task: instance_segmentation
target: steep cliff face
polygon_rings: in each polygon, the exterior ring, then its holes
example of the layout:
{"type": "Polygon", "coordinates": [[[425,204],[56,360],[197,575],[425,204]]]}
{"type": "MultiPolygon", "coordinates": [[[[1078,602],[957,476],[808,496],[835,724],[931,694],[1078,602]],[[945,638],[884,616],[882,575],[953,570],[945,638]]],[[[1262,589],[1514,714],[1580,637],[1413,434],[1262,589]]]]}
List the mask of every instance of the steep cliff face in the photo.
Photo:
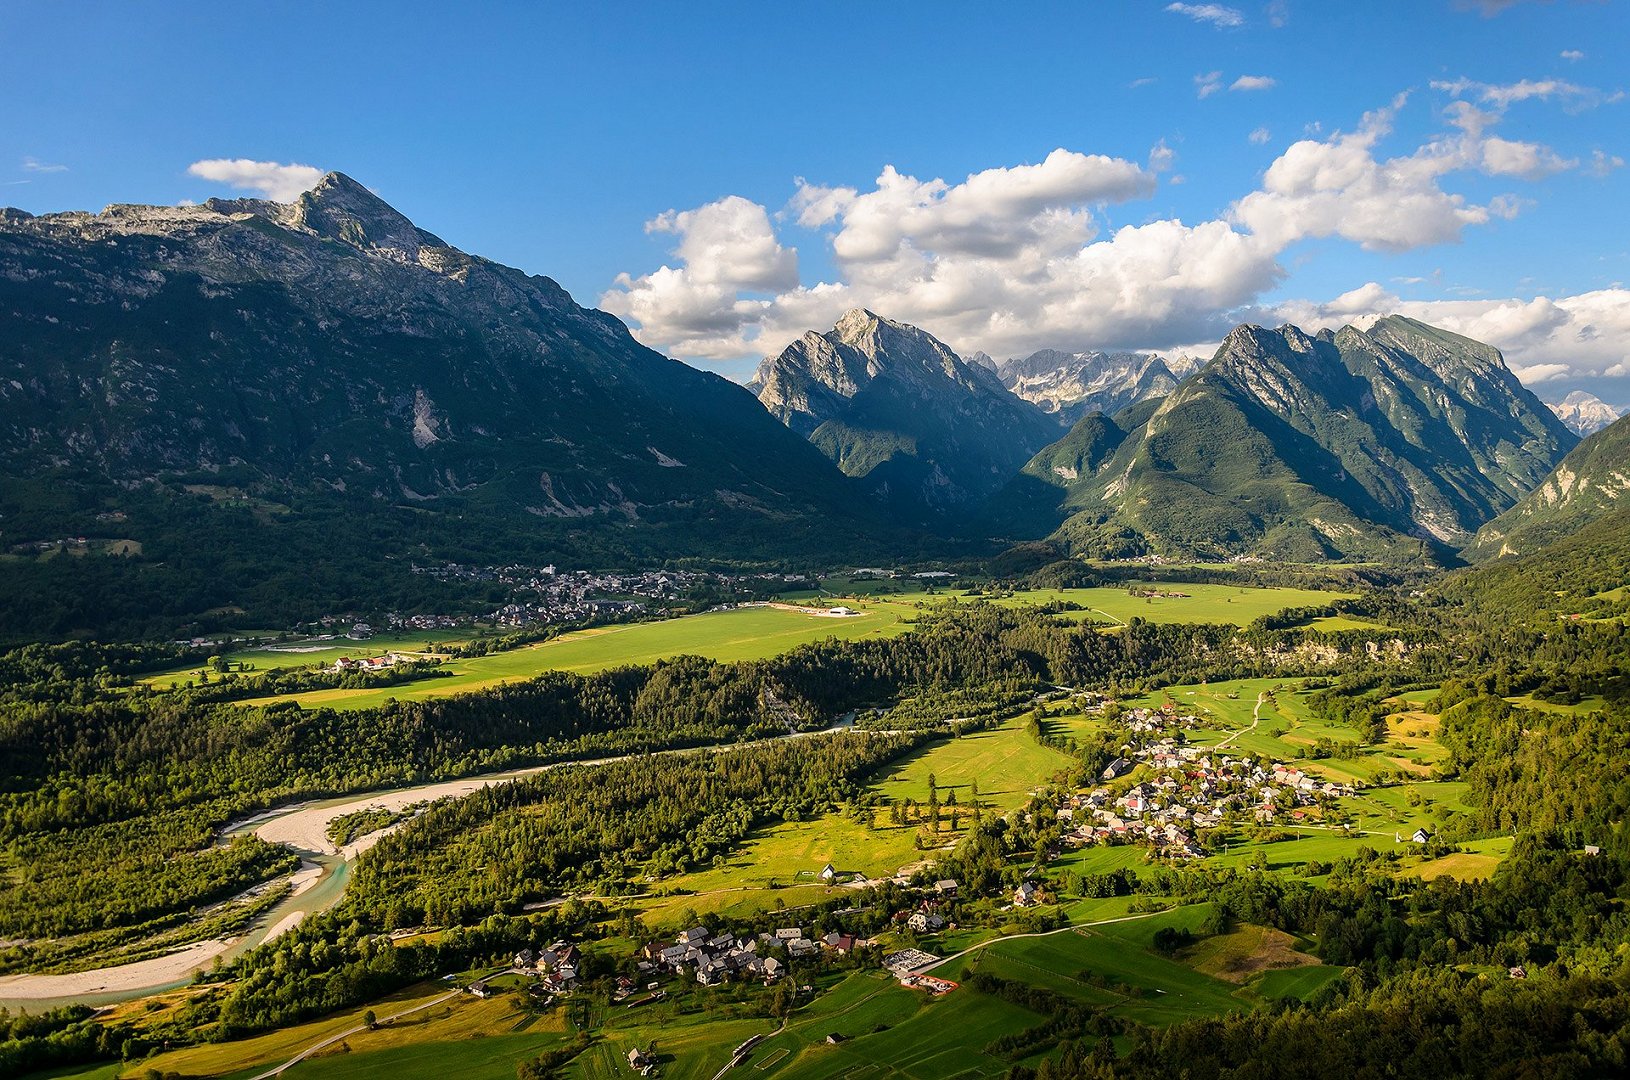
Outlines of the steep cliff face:
{"type": "Polygon", "coordinates": [[[1630,506],[1630,417],[1625,417],[1591,435],[1570,452],[1538,486],[1503,514],[1481,527],[1466,553],[1476,559],[1529,554],[1630,506]]]}
{"type": "Polygon", "coordinates": [[[1070,423],[1095,411],[1112,416],[1133,405],[1171,393],[1180,381],[1161,357],[1152,354],[1087,352],[1066,353],[1055,350],[1042,350],[1028,356],[1008,360],[997,366],[1004,386],[1018,396],[1070,423]]]}
{"type": "Polygon", "coordinates": [[[555,282],[465,254],[423,230],[350,178],[332,173],[292,205],[234,199],[185,208],[116,206],[97,214],[0,215],[0,321],[7,344],[0,358],[0,457],[13,474],[84,468],[128,484],[172,473],[238,468],[271,485],[318,485],[386,500],[422,501],[479,490],[544,518],[636,520],[647,509],[692,500],[785,513],[841,501],[841,482],[819,457],[767,418],[742,389],[642,348],[610,315],[579,307],[555,282]]]}
{"type": "Polygon", "coordinates": [[[880,498],[910,508],[952,513],[991,493],[1008,480],[1036,450],[1058,436],[1061,428],[1039,410],[1009,393],[987,367],[966,362],[928,332],[857,309],[846,313],[830,332],[810,332],[762,364],[750,387],[772,414],[826,453],[847,475],[864,479],[880,498]]]}
{"type": "Polygon", "coordinates": [[[1291,558],[1404,558],[1461,545],[1482,525],[1531,490],[1577,440],[1506,368],[1496,349],[1409,320],[1392,316],[1363,331],[1351,326],[1310,336],[1292,325],[1275,330],[1243,325],[1230,334],[1210,363],[1166,398],[1097,470],[1068,485],[1064,506],[1075,513],[1061,532],[1080,547],[1134,548],[1202,555],[1262,554],[1291,558]]]}

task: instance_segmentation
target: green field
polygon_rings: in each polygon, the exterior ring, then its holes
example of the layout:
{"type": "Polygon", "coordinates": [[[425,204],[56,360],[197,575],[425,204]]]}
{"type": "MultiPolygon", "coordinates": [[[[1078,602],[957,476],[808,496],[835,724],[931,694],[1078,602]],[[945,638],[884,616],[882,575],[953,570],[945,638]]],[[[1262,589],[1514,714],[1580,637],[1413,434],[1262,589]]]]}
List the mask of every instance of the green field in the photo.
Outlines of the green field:
{"type": "MultiPolygon", "coordinates": [[[[266,644],[231,648],[220,655],[234,666],[249,665],[249,672],[332,664],[341,657],[364,658],[381,656],[388,652],[419,653],[434,652],[437,646],[468,640],[471,634],[460,629],[399,634],[382,634],[363,640],[354,640],[343,637],[300,638],[275,642],[273,634],[260,635],[267,639],[266,644]]],[[[192,666],[159,673],[143,680],[146,684],[161,688],[168,688],[200,677],[201,668],[192,666]]]]}
{"type": "Polygon", "coordinates": [[[1155,932],[1163,927],[1196,930],[1210,911],[1207,905],[1193,905],[1149,916],[1131,916],[1122,921],[1037,937],[1004,939],[932,970],[932,974],[959,981],[976,971],[1044,987],[1143,1023],[1161,1025],[1196,1016],[1207,1016],[1249,1008],[1234,985],[1199,972],[1176,959],[1159,955],[1150,948],[1155,932]]]}
{"type": "Polygon", "coordinates": [[[663,880],[660,887],[667,895],[641,902],[647,926],[679,928],[687,911],[700,915],[715,913],[741,917],[776,906],[777,900],[790,907],[816,902],[836,891],[820,884],[816,874],[829,862],[843,874],[863,873],[869,878],[890,876],[924,856],[916,849],[917,827],[894,825],[881,815],[873,828],[837,813],[816,820],[784,823],[755,832],[723,865],[663,880]]]}
{"type": "Polygon", "coordinates": [[[843,618],[808,615],[795,610],[765,607],[739,608],[669,620],[613,626],[573,632],[547,642],[470,659],[451,660],[445,669],[454,673],[381,689],[330,689],[277,698],[251,699],[246,705],[293,699],[307,707],[365,708],[380,705],[387,699],[414,700],[476,690],[538,675],[547,669],[587,673],[623,666],[648,664],[678,655],[699,655],[723,662],[765,658],[824,638],[855,638],[875,635],[890,636],[906,631],[917,609],[887,602],[867,602],[861,615],[843,618]]]}
{"type": "Polygon", "coordinates": [[[978,783],[978,801],[984,806],[1005,810],[1024,804],[1030,792],[1057,772],[1072,765],[1070,756],[1039,744],[1025,730],[1022,721],[1013,719],[992,730],[972,733],[928,747],[894,764],[885,775],[874,781],[870,789],[888,799],[901,800],[908,797],[922,804],[928,799],[928,776],[934,775],[942,805],[953,790],[960,805],[967,806],[974,797],[970,785],[978,783]]]}
{"type": "Polygon", "coordinates": [[[1260,617],[1290,608],[1322,605],[1355,595],[1295,588],[1164,582],[1136,582],[1140,590],[1188,594],[1184,596],[1138,597],[1129,594],[1127,586],[1103,586],[1094,588],[1023,591],[995,602],[1011,606],[1029,606],[1060,602],[1076,603],[1088,610],[1064,612],[1067,618],[1125,623],[1137,617],[1155,623],[1214,623],[1244,626],[1260,617]]]}

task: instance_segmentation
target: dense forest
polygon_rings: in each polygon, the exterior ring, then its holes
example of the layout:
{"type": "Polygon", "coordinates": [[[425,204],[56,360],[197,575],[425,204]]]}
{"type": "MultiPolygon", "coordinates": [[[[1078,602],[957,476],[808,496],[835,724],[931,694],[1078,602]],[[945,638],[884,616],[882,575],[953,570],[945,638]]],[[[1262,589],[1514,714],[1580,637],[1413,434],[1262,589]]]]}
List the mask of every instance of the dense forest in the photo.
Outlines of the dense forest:
{"type": "MultiPolygon", "coordinates": [[[[1367,592],[1362,599],[1265,618],[1246,628],[1133,623],[1108,633],[1039,611],[968,601],[925,609],[912,634],[815,643],[768,660],[723,664],[692,657],[584,676],[558,672],[476,693],[351,711],[234,705],[213,686],[157,692],[137,683],[140,673],[196,656],[171,646],[30,646],[0,656],[0,855],[13,886],[0,891],[0,937],[62,939],[74,947],[17,946],[0,953],[4,968],[65,966],[183,923],[196,909],[288,872],[291,855],[252,838],[215,844],[226,822],[287,801],[554,762],[563,767],[430,808],[381,841],[356,868],[344,903],[238,961],[166,1028],[120,1029],[120,1053],[140,1052],[158,1029],[172,1040],[231,1036],[309,1017],[563,932],[606,933],[608,912],[579,903],[528,914],[528,906],[576,889],[612,897],[649,879],[710,865],[763,825],[864,805],[866,777],[955,718],[974,725],[1012,713],[1055,685],[1130,694],[1181,682],[1256,676],[1311,678],[1315,714],[1377,739],[1391,693],[1427,694],[1449,757],[1440,769],[1469,783],[1477,831],[1517,835],[1513,853],[1489,882],[1400,883],[1384,859],[1363,853],[1330,866],[1323,883],[1251,872],[1171,869],[1073,880],[1083,896],[1140,891],[1214,904],[1219,919],[1274,926],[1313,942],[1321,959],[1350,971],[1311,1002],[1154,1030],[1121,1026],[1048,998],[1025,1005],[1052,1018],[1002,1051],[1018,1056],[1031,1038],[1063,1042],[1044,1076],[1117,1077],[1260,1075],[1260,1046],[1286,1047],[1278,1075],[1304,1076],[1330,1058],[1290,1051],[1316,1031],[1374,1075],[1486,1075],[1499,1055],[1560,1074],[1598,1075],[1622,1059],[1621,997],[1630,980],[1630,847],[1623,828],[1630,792],[1621,764],[1630,748],[1630,635],[1616,618],[1558,619],[1571,593],[1532,610],[1499,569],[1485,593],[1474,578],[1367,592]],[[1524,694],[1559,702],[1600,695],[1606,708],[1590,713],[1535,712],[1505,700],[1524,694]],[[388,931],[425,924],[453,927],[432,945],[389,946],[388,931]],[[858,731],[811,740],[759,741],[821,728],[854,711],[858,731]],[[1337,612],[1376,626],[1319,633],[1307,622],[1337,612]],[[1525,966],[1528,980],[1487,980],[1487,967],[1525,966]],[[667,755],[663,751],[737,745],[714,753],[667,755]],[[571,762],[617,755],[628,760],[586,767],[571,762]]],[[[979,897],[1012,888],[1027,852],[1048,846],[1037,820],[976,815],[941,868],[979,897]]],[[[69,1010],[34,1020],[4,1045],[18,1062],[81,1060],[110,1052],[111,1030],[69,1010]]],[[[1115,749],[1062,743],[1090,776],[1115,749]]],[[[1553,580],[1597,581],[1566,563],[1548,567],[1553,580]]]]}

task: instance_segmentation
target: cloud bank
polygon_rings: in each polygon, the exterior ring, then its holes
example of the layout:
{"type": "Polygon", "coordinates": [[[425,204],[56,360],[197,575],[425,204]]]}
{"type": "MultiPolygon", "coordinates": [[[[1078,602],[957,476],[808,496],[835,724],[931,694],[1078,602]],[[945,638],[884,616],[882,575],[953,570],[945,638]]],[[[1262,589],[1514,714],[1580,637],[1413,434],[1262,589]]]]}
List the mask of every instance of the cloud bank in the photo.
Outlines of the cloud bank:
{"type": "Polygon", "coordinates": [[[798,178],[787,204],[775,211],[736,194],[690,210],[665,212],[647,223],[647,231],[675,236],[671,263],[645,274],[623,273],[599,303],[634,324],[637,336],[654,348],[691,360],[730,361],[775,352],[808,329],[829,326],[843,310],[860,305],[925,327],[960,351],[1016,356],[1040,348],[1166,349],[1218,339],[1240,318],[1338,324],[1358,315],[1402,311],[1510,349],[1514,365],[1532,382],[1571,374],[1630,375],[1630,293],[1616,288],[1574,297],[1410,302],[1372,283],[1329,302],[1301,301],[1264,309],[1259,300],[1283,281],[1286,250],[1307,239],[1335,238],[1372,251],[1399,252],[1458,241],[1466,232],[1518,214],[1523,201],[1509,192],[1474,200],[1453,188],[1459,175],[1522,184],[1574,169],[1587,173],[1623,163],[1608,157],[1582,165],[1544,145],[1495,135],[1506,95],[1466,85],[1442,113],[1444,129],[1403,154],[1382,153],[1406,95],[1364,116],[1354,130],[1295,141],[1274,159],[1257,185],[1210,220],[1157,219],[1111,228],[1107,208],[1149,198],[1175,156],[1162,141],[1146,163],[1058,148],[1038,162],[988,169],[956,181],[914,177],[887,165],[868,186],[827,185],[798,178]],[[815,232],[836,270],[829,280],[807,285],[799,275],[798,251],[783,238],[794,227],[815,232]]]}

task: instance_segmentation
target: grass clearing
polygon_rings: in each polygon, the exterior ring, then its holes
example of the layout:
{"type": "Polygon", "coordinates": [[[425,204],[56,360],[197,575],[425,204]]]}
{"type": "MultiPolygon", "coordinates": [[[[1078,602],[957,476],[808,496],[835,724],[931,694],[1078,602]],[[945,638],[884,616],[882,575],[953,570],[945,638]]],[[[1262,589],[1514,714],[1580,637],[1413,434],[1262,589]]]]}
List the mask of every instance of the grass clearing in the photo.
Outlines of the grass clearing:
{"type": "Polygon", "coordinates": [[[1319,964],[1317,959],[1296,949],[1295,939],[1285,932],[1262,926],[1244,925],[1230,932],[1205,938],[1183,952],[1182,959],[1198,972],[1235,984],[1243,985],[1254,977],[1271,970],[1292,969],[1319,964]]]}
{"type": "Polygon", "coordinates": [[[873,782],[870,789],[888,799],[901,800],[908,797],[920,804],[928,799],[928,777],[934,775],[942,806],[953,791],[959,805],[968,806],[975,797],[971,785],[978,784],[977,800],[985,807],[1005,811],[1023,804],[1033,789],[1047,781],[1053,774],[1072,765],[1069,755],[1038,744],[1026,731],[1022,720],[1014,718],[993,729],[964,735],[920,750],[890,766],[887,775],[873,782]]]}
{"type": "MultiPolygon", "coordinates": [[[[150,1068],[191,1076],[223,1076],[287,1061],[310,1045],[360,1025],[367,1010],[384,1017],[430,1002],[448,992],[445,983],[419,984],[364,1006],[246,1039],[185,1048],[128,1066],[121,1076],[140,1077],[150,1068]]],[[[407,1047],[417,1051],[432,1044],[443,1045],[463,1040],[486,1040],[508,1034],[526,1014],[502,994],[484,1001],[461,994],[445,1002],[380,1025],[377,1030],[359,1032],[344,1039],[351,1052],[332,1055],[355,1061],[374,1052],[407,1047]]],[[[542,1048],[561,1040],[565,1022],[558,1016],[542,1017],[529,1026],[520,1044],[542,1048]]],[[[318,1070],[329,1058],[314,1059],[312,1075],[340,1076],[351,1073],[318,1070]]],[[[285,1076],[306,1076],[305,1072],[291,1069],[285,1076]]],[[[513,1057],[504,1076],[513,1076],[513,1057]]]]}
{"type": "Polygon", "coordinates": [[[890,603],[867,603],[860,615],[842,618],[807,614],[787,608],[746,607],[667,620],[602,627],[573,632],[542,643],[475,658],[451,660],[443,669],[452,673],[380,689],[330,689],[279,697],[249,699],[248,706],[293,699],[306,707],[362,708],[378,706],[388,699],[418,700],[477,690],[532,677],[551,669],[587,674],[622,666],[646,665],[679,655],[698,655],[722,662],[766,658],[821,639],[895,635],[907,631],[917,609],[890,603]]]}
{"type": "Polygon", "coordinates": [[[1258,618],[1290,608],[1325,605],[1337,599],[1352,598],[1355,594],[1294,588],[1169,582],[1136,582],[1129,585],[1071,589],[1027,590],[994,601],[1007,606],[1034,606],[1059,602],[1079,604],[1086,610],[1064,612],[1066,618],[1126,623],[1135,618],[1157,623],[1209,623],[1245,626],[1258,618]],[[1167,595],[1133,596],[1129,588],[1167,595]]]}

